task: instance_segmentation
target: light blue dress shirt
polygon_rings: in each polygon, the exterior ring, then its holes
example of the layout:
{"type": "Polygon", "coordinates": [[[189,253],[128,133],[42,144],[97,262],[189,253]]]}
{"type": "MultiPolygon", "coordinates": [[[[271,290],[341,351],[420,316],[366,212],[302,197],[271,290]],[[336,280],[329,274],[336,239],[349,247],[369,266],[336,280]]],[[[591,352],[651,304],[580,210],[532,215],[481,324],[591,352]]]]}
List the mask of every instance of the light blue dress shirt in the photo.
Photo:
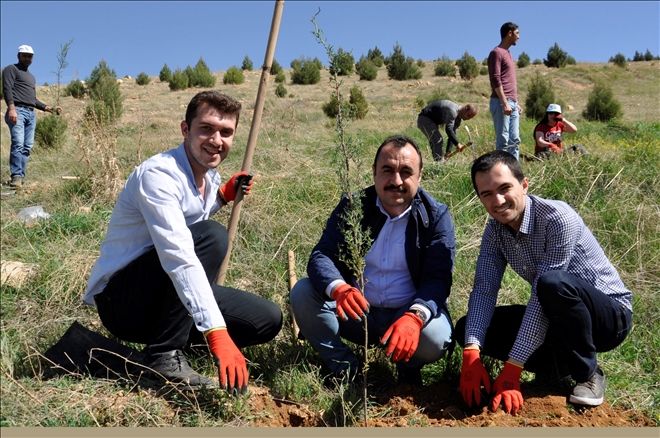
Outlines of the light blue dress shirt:
{"type": "Polygon", "coordinates": [[[108,228],[107,236],[101,246],[100,255],[92,271],[83,299],[86,304],[95,305],[94,296],[103,291],[111,276],[141,255],[155,247],[164,270],[170,277],[179,297],[189,311],[198,330],[205,331],[212,328],[225,326],[225,321],[214,298],[207,276],[195,253],[193,239],[188,226],[208,218],[221,207],[217,193],[221,180],[217,170],[209,169],[205,176],[206,183],[205,196],[201,195],[194,180],[192,170],[183,145],[176,148],[154,156],[143,162],[131,173],[115,205],[108,228]]]}

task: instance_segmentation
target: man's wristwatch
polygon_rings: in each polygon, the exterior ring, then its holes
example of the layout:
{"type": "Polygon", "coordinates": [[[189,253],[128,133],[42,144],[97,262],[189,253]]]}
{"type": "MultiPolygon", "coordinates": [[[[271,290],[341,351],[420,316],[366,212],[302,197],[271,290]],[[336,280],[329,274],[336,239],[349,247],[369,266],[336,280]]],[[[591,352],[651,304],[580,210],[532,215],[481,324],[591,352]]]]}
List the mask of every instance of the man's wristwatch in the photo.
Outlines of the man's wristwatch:
{"type": "Polygon", "coordinates": [[[422,322],[423,326],[426,325],[426,324],[428,320],[427,314],[421,310],[417,308],[413,308],[415,309],[410,309],[409,312],[414,314],[419,317],[422,322]]]}

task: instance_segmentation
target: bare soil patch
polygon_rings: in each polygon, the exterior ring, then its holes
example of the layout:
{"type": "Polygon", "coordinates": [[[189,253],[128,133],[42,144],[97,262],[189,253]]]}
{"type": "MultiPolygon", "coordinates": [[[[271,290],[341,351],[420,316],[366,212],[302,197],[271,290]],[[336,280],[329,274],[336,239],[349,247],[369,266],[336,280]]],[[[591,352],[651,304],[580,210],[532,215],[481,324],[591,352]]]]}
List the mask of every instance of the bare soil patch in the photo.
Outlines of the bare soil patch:
{"type": "MultiPolygon", "coordinates": [[[[636,427],[655,427],[654,422],[640,413],[612,406],[607,402],[596,408],[579,410],[567,405],[565,395],[549,394],[545,391],[533,388],[524,388],[525,403],[522,412],[516,416],[509,415],[500,410],[493,414],[486,406],[478,409],[467,409],[460,399],[456,389],[445,383],[439,383],[417,388],[406,386],[396,386],[384,389],[374,394],[369,409],[369,427],[432,427],[436,426],[451,427],[636,427]]],[[[314,412],[306,405],[275,398],[270,393],[266,387],[251,387],[249,402],[252,412],[258,415],[251,426],[270,427],[319,427],[326,426],[322,413],[314,412]]]]}

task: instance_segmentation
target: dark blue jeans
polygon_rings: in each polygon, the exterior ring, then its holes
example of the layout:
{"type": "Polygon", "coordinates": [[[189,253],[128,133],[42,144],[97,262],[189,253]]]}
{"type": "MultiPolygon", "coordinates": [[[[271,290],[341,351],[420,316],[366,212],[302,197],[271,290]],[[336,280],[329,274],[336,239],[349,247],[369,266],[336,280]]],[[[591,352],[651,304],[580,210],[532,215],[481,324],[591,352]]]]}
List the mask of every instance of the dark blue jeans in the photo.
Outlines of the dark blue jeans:
{"type": "MultiPolygon", "coordinates": [[[[116,337],[125,341],[147,344],[146,353],[155,353],[185,348],[192,343],[204,343],[203,338],[194,326],[192,318],[178,296],[170,278],[161,266],[156,250],[152,249],[135,260],[113,275],[105,289],[95,297],[98,313],[105,327],[116,337]]],[[[229,335],[239,348],[268,342],[276,336],[282,325],[282,314],[280,308],[274,303],[254,294],[215,284],[216,276],[227,250],[228,240],[227,229],[216,221],[200,221],[190,226],[196,253],[205,270],[216,300],[226,322],[229,335]]]]}
{"type": "MultiPolygon", "coordinates": [[[[629,333],[632,323],[632,314],[627,308],[582,279],[563,271],[550,271],[540,277],[537,287],[538,299],[550,323],[544,343],[533,353],[525,364],[525,369],[537,373],[559,377],[570,374],[577,382],[586,381],[595,372],[597,365],[596,353],[609,351],[620,345],[629,333]]],[[[519,330],[526,307],[522,305],[497,306],[486,334],[485,343],[482,347],[482,354],[505,361],[508,357],[519,330]]],[[[457,340],[464,343],[465,331],[465,316],[457,322],[455,331],[457,340]]]]}

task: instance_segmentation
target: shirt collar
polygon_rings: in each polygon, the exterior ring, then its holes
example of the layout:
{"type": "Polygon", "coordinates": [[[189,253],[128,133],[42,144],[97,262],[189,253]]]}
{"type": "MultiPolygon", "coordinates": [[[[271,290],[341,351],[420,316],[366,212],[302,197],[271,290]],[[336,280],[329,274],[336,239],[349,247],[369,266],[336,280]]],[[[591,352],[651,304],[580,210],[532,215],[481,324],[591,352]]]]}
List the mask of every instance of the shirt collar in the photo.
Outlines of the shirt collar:
{"type": "Polygon", "coordinates": [[[412,208],[412,203],[408,206],[409,207],[405,210],[399,215],[395,217],[391,217],[390,214],[385,211],[379,197],[377,195],[376,200],[376,204],[382,213],[386,216],[388,221],[390,221],[395,222],[400,220],[409,215],[412,208]]]}
{"type": "Polygon", "coordinates": [[[533,229],[534,221],[534,207],[531,197],[525,194],[525,208],[523,212],[523,219],[520,228],[518,232],[524,234],[528,235],[532,233],[533,229]]]}

